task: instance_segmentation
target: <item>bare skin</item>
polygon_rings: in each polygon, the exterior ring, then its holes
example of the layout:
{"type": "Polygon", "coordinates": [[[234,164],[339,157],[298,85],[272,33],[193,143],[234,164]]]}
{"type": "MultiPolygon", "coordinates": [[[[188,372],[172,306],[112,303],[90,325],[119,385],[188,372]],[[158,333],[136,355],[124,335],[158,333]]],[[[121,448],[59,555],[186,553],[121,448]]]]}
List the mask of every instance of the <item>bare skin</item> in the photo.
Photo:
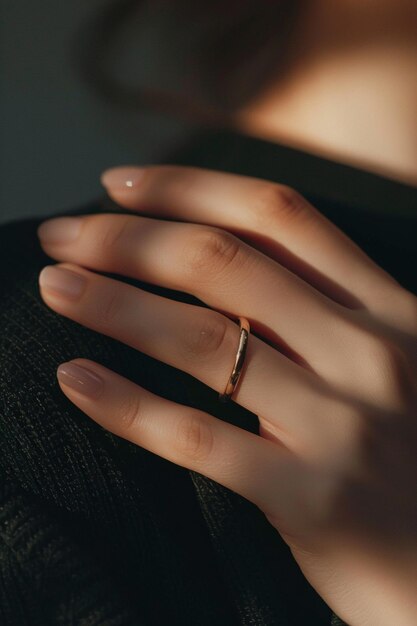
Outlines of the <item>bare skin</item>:
{"type": "MultiPolygon", "coordinates": [[[[247,317],[252,329],[243,372],[233,399],[259,416],[259,436],[203,412],[162,399],[99,364],[79,356],[57,368],[60,390],[82,411],[105,428],[177,464],[198,471],[252,501],[286,541],[306,578],[332,609],[351,626],[416,626],[417,617],[417,300],[294,190],[268,181],[199,169],[160,166],[143,168],[119,167],[106,172],[102,180],[110,196],[133,215],[105,214],[47,220],[38,230],[43,250],[59,263],[42,269],[39,279],[41,297],[52,310],[100,333],[106,334],[196,377],[222,393],[234,361],[240,331],[232,318],[247,317]],[[209,305],[208,309],[169,300],[106,277],[99,272],[120,274],[193,294],[209,305]]],[[[236,125],[246,132],[295,145],[407,181],[417,181],[415,110],[417,102],[414,25],[417,3],[362,0],[313,1],[299,32],[306,51],[303,63],[296,57],[286,82],[275,85],[236,117],[236,125]]]]}
{"type": "Polygon", "coordinates": [[[283,81],[281,77],[236,114],[236,126],[242,132],[291,145],[325,157],[340,161],[417,186],[417,3],[412,0],[339,0],[313,0],[301,12],[298,26],[293,36],[291,59],[283,81]]]}
{"type": "Polygon", "coordinates": [[[103,177],[110,195],[134,215],[107,214],[51,219],[38,228],[45,253],[61,263],[44,268],[40,275],[41,294],[46,304],[59,313],[187,372],[222,393],[234,362],[239,332],[231,318],[246,316],[252,327],[245,367],[233,400],[259,416],[260,435],[252,434],[203,412],[162,399],[99,364],[80,357],[58,367],[58,380],[64,395],[105,428],[173,462],[206,475],[254,502],[286,541],[307,579],[333,610],[351,626],[413,626],[417,623],[417,502],[415,497],[417,466],[417,297],[403,288],[295,191],[271,182],[198,169],[162,166],[143,168],[115,168],[103,177]],[[207,303],[211,309],[175,302],[98,274],[103,270],[190,293],[207,303]],[[300,260],[295,274],[286,267],[294,256],[300,260]],[[284,355],[279,346],[288,345],[296,359],[284,355]],[[74,287],[69,298],[61,291],[68,282],[74,287]],[[76,294],[74,275],[84,278],[76,294]]]}

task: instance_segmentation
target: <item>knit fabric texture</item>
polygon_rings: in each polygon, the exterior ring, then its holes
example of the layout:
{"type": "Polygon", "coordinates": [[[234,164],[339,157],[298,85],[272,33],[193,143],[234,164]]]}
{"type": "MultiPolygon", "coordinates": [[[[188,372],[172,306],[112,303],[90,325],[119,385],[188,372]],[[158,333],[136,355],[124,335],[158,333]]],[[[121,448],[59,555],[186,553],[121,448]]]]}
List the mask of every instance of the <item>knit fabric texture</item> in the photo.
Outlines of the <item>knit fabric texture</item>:
{"type": "MultiPolygon", "coordinates": [[[[165,398],[198,408],[249,431],[258,434],[258,417],[234,403],[220,404],[218,394],[190,376],[113,339],[94,332],[52,311],[40,298],[37,275],[45,265],[56,262],[42,251],[35,231],[40,222],[56,213],[36,219],[15,220],[0,227],[0,610],[0,626],[157,626],[178,624],[182,626],[341,626],[345,623],[336,616],[306,580],[282,538],[254,504],[203,475],[185,469],[104,430],[75,407],[60,390],[55,374],[59,364],[77,357],[92,359],[165,398]]],[[[92,203],[59,214],[70,215],[125,211],[104,197],[92,203]]],[[[103,274],[184,302],[198,302],[190,296],[111,274],[103,274]]],[[[172,162],[206,165],[207,152],[198,144],[196,150],[172,158],[172,162]]],[[[392,242],[363,235],[363,242],[383,261],[392,242]]],[[[412,282],[412,277],[406,273],[407,247],[403,240],[403,264],[393,261],[400,278],[412,282]]],[[[407,232],[408,222],[387,221],[387,229],[407,232]]],[[[334,204],[322,202],[322,210],[330,212],[334,204]]],[[[208,165],[228,168],[217,159],[208,165]]]]}

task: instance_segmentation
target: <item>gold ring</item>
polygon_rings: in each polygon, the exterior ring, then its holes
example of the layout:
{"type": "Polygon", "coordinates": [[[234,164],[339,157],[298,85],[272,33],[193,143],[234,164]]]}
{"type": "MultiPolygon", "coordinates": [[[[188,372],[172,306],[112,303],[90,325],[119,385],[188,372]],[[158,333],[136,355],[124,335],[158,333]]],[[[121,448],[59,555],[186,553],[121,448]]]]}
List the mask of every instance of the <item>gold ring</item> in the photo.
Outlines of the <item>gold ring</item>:
{"type": "Polygon", "coordinates": [[[220,401],[225,402],[230,399],[235,389],[242,371],[246,353],[250,329],[250,325],[247,319],[243,317],[239,317],[240,333],[239,341],[234,366],[225,389],[224,393],[219,393],[219,397],[220,401]]]}

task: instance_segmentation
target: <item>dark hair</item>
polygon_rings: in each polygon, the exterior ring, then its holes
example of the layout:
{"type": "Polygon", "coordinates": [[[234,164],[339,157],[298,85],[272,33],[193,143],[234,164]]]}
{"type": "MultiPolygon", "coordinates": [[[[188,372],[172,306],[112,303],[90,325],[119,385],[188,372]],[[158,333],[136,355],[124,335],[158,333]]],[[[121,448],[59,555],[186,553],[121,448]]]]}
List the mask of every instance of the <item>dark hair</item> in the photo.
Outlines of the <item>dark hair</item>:
{"type": "Polygon", "coordinates": [[[227,124],[234,110],[252,98],[267,84],[271,76],[284,73],[289,53],[288,44],[302,0],[175,0],[171,2],[158,0],[113,0],[89,21],[78,35],[75,45],[76,61],[80,73],[98,93],[126,107],[145,108],[208,124],[227,124]],[[146,20],[152,10],[164,18],[164,45],[169,41],[182,50],[183,73],[188,76],[188,83],[179,90],[165,89],[161,87],[130,87],[115,76],[109,69],[109,62],[117,49],[125,25],[136,15],[146,20]]]}

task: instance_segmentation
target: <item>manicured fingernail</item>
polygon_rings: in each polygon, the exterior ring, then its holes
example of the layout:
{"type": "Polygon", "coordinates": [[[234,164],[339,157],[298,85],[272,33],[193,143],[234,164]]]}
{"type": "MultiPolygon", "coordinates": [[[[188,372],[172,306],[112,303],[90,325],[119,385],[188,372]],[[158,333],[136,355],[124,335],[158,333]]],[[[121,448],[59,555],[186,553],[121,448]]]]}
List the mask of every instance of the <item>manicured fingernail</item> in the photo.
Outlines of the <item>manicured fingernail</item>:
{"type": "Polygon", "coordinates": [[[84,366],[81,366],[72,362],[65,362],[57,367],[57,377],[60,382],[88,397],[97,398],[101,393],[104,387],[103,379],[94,372],[84,366]]]}
{"type": "Polygon", "coordinates": [[[37,231],[38,236],[41,241],[47,243],[68,243],[74,241],[79,234],[83,218],[77,217],[60,217],[44,221],[38,228],[37,231]]]}
{"type": "Polygon", "coordinates": [[[103,186],[112,190],[127,191],[137,187],[140,183],[144,173],[144,168],[129,166],[123,166],[121,167],[117,167],[106,170],[102,173],[100,179],[103,186]]]}
{"type": "Polygon", "coordinates": [[[86,284],[86,279],[81,275],[70,270],[52,265],[50,265],[43,268],[39,275],[39,284],[42,288],[56,293],[67,298],[74,299],[78,298],[81,294],[86,284]]]}

